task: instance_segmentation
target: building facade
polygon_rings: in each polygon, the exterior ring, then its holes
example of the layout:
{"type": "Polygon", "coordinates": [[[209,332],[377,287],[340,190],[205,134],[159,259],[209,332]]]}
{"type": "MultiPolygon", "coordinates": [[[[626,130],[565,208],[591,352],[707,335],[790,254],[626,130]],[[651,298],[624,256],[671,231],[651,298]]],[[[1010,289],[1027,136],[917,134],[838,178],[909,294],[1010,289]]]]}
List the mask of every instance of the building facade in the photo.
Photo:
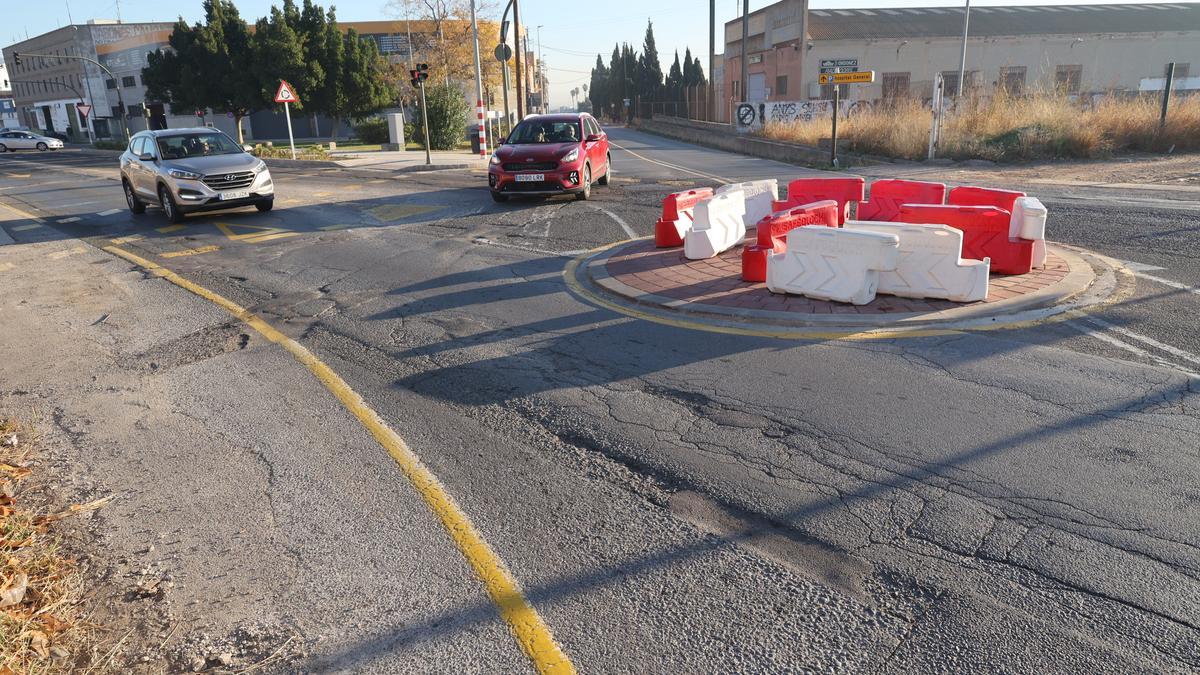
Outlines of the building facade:
{"type": "Polygon", "coordinates": [[[16,111],[15,101],[12,94],[11,85],[8,74],[6,65],[0,60],[0,128],[9,128],[21,126],[16,111]]]}
{"type": "MultiPolygon", "coordinates": [[[[1035,90],[1060,90],[1077,95],[1162,90],[1165,64],[1176,62],[1175,90],[1200,90],[1200,78],[1191,76],[1192,61],[1200,62],[1200,2],[1134,5],[1061,5],[970,8],[964,90],[988,95],[1000,87],[1017,94],[1035,90]]],[[[885,100],[904,97],[930,98],[936,75],[942,73],[949,93],[957,89],[964,15],[962,7],[810,10],[806,0],[784,0],[749,15],[749,36],[746,49],[748,76],[744,89],[741,82],[742,19],[725,24],[725,101],[799,101],[832,99],[832,87],[818,84],[821,72],[868,70],[877,72],[873,85],[841,85],[844,100],[885,100]]]]}

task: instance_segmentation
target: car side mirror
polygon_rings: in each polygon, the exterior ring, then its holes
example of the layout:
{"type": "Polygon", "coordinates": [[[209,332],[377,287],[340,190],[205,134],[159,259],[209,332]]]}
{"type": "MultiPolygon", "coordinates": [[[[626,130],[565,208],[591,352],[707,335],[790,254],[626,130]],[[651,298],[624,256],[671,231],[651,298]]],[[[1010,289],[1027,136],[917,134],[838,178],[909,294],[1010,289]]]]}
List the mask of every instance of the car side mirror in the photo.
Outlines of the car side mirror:
{"type": "Polygon", "coordinates": [[[143,153],[137,158],[141,161],[153,161],[155,158],[152,153],[143,153]]]}
{"type": "Polygon", "coordinates": [[[586,137],[586,142],[597,142],[603,139],[602,134],[591,134],[586,137]]]}
{"type": "Polygon", "coordinates": [[[254,149],[250,144],[243,144],[242,147],[243,151],[248,153],[252,153],[254,149]]]}

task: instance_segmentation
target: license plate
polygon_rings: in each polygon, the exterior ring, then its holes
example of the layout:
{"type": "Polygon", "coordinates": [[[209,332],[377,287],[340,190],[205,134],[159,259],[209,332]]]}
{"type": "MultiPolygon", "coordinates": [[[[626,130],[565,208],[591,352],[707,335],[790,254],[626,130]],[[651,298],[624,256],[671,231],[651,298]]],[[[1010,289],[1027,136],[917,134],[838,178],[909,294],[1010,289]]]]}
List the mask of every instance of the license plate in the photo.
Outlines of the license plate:
{"type": "Polygon", "coordinates": [[[515,178],[516,182],[544,182],[545,179],[544,174],[518,174],[515,178]]]}
{"type": "Polygon", "coordinates": [[[220,200],[233,200],[247,198],[251,195],[249,191],[234,191],[232,192],[224,192],[220,194],[220,200]]]}

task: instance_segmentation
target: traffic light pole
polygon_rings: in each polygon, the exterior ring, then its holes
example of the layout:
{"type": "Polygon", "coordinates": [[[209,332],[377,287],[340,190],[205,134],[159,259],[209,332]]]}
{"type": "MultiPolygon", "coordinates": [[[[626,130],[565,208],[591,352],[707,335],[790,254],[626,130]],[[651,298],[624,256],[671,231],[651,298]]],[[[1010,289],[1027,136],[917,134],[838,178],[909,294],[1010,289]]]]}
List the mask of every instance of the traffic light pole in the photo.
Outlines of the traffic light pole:
{"type": "Polygon", "coordinates": [[[426,161],[426,165],[431,165],[430,140],[426,102],[424,81],[422,79],[419,83],[420,105],[421,105],[424,141],[426,161]]]}

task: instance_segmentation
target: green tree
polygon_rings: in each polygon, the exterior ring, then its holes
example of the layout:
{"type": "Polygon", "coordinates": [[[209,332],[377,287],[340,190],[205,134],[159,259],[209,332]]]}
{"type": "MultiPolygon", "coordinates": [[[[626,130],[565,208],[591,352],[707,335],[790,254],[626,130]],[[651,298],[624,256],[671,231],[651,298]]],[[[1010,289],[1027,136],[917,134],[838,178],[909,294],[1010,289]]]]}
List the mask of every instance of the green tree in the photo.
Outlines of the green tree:
{"type": "MultiPolygon", "coordinates": [[[[430,149],[443,150],[453,150],[463,138],[468,116],[469,108],[461,90],[453,84],[438,83],[426,87],[426,107],[428,112],[430,149]]],[[[415,122],[416,134],[419,141],[424,142],[424,135],[420,107],[418,106],[415,122]]]]}
{"type": "Polygon", "coordinates": [[[653,100],[657,97],[663,84],[663,75],[654,37],[652,22],[648,21],[644,40],[642,57],[638,61],[639,65],[638,92],[646,99],[653,100]]]}
{"type": "Polygon", "coordinates": [[[208,107],[210,102],[202,75],[198,72],[199,24],[195,27],[189,25],[180,18],[175,25],[168,41],[170,50],[157,50],[147,55],[148,66],[143,69],[142,78],[147,90],[147,99],[168,103],[177,110],[201,110],[208,107]]]}
{"type": "Polygon", "coordinates": [[[685,80],[678,52],[676,49],[674,61],[666,77],[665,88],[668,100],[678,100],[685,85],[685,80]]]}
{"type": "Polygon", "coordinates": [[[383,76],[383,61],[373,40],[361,38],[354,29],[349,29],[345,35],[345,43],[342,74],[346,103],[344,114],[354,119],[358,119],[374,113],[394,102],[396,95],[394,88],[390,86],[383,76]]]}
{"type": "Polygon", "coordinates": [[[588,92],[592,103],[593,114],[600,116],[608,109],[610,102],[608,95],[608,85],[609,73],[601,56],[597,54],[596,63],[591,72],[588,92]]]}
{"type": "MultiPolygon", "coordinates": [[[[310,70],[306,64],[302,38],[288,21],[288,13],[295,13],[294,3],[289,0],[282,11],[276,7],[271,8],[269,16],[258,20],[252,40],[254,54],[253,65],[254,72],[260,84],[260,91],[264,106],[274,106],[274,96],[280,80],[286,80],[297,88],[299,102],[292,104],[295,109],[302,110],[304,101],[309,100],[310,70]]],[[[296,13],[295,22],[299,26],[299,17],[296,13]]]]}

